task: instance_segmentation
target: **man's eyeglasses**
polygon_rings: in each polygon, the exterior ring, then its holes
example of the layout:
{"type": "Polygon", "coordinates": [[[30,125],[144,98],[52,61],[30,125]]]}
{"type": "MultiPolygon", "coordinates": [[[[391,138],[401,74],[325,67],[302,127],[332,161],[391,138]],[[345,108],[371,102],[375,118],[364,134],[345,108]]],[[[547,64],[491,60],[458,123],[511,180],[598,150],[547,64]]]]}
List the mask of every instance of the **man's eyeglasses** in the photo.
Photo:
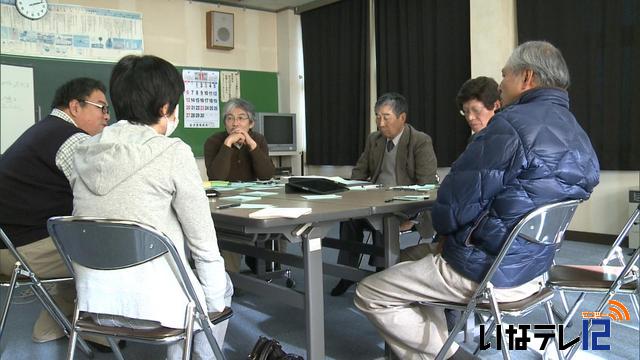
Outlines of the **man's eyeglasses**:
{"type": "Polygon", "coordinates": [[[236,117],[235,116],[231,114],[227,114],[224,119],[228,122],[232,122],[235,120],[241,121],[245,121],[249,120],[249,117],[246,115],[240,115],[236,117]]]}
{"type": "Polygon", "coordinates": [[[91,101],[87,100],[80,100],[81,102],[90,104],[97,107],[98,108],[102,110],[100,111],[104,114],[109,114],[109,106],[104,104],[95,103],[91,101]]]}

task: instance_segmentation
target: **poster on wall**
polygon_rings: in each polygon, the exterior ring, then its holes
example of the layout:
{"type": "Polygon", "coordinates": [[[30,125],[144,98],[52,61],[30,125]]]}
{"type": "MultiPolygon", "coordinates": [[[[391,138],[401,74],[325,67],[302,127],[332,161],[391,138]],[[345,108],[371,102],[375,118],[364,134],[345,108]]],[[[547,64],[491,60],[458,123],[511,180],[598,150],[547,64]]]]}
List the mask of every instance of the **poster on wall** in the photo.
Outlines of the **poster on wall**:
{"type": "Polygon", "coordinates": [[[185,86],[184,99],[184,128],[220,128],[219,91],[219,71],[183,70],[182,74],[185,86]]]}
{"type": "Polygon", "coordinates": [[[221,71],[221,91],[220,89],[221,102],[225,103],[234,98],[241,98],[240,87],[240,73],[237,71],[221,71]]]}
{"type": "Polygon", "coordinates": [[[29,20],[18,13],[15,6],[15,0],[0,0],[1,11],[0,20],[0,38],[2,53],[26,56],[36,56],[58,58],[109,61],[116,61],[125,55],[132,54],[143,54],[142,14],[135,12],[70,5],[48,4],[49,12],[43,17],[36,20],[29,20]]]}

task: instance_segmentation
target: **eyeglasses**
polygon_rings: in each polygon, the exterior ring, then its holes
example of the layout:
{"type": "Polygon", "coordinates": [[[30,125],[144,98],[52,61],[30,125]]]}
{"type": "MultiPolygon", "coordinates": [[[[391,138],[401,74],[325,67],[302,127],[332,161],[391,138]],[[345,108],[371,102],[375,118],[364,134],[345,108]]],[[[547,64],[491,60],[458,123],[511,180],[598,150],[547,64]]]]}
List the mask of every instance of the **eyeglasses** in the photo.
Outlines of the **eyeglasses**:
{"type": "Polygon", "coordinates": [[[235,120],[241,121],[245,121],[249,120],[249,117],[246,115],[238,115],[236,118],[234,115],[230,114],[226,114],[224,119],[228,122],[232,122],[235,120]]]}
{"type": "Polygon", "coordinates": [[[481,115],[483,111],[483,109],[470,108],[472,109],[465,110],[461,109],[459,112],[460,115],[464,117],[468,116],[470,114],[477,116],[481,115]]]}
{"type": "Polygon", "coordinates": [[[100,109],[103,114],[109,114],[109,106],[104,104],[95,103],[91,101],[87,100],[80,100],[81,102],[90,104],[100,109]]]}

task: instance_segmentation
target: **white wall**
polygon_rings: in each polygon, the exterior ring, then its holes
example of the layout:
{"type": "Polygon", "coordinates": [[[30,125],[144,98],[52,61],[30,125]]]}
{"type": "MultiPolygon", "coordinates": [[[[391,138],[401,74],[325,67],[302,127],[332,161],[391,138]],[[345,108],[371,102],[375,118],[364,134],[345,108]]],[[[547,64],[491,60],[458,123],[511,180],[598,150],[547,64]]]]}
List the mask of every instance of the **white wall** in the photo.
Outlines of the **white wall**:
{"type": "Polygon", "coordinates": [[[161,57],[178,66],[196,66],[274,72],[278,71],[277,57],[276,14],[267,12],[181,0],[49,0],[53,3],[107,8],[140,12],[143,16],[144,52],[161,57]],[[234,13],[234,49],[229,50],[206,49],[206,12],[212,10],[234,13]]]}

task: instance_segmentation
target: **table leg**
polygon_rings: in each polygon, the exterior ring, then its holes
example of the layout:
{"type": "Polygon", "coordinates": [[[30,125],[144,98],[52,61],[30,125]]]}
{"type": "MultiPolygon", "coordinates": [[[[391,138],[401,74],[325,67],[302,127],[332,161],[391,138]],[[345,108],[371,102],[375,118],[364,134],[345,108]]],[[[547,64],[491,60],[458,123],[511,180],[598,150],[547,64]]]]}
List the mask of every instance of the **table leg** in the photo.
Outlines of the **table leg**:
{"type": "Polygon", "coordinates": [[[324,328],[323,276],[322,263],[322,254],[321,237],[315,237],[313,231],[309,231],[304,237],[303,250],[304,256],[305,296],[305,316],[307,343],[307,359],[312,360],[325,359],[324,328]]]}
{"type": "Polygon", "coordinates": [[[399,233],[400,219],[396,216],[392,214],[384,215],[383,222],[383,234],[385,257],[385,267],[388,268],[392,266],[397,263],[399,256],[400,249],[399,240],[399,233]]]}

